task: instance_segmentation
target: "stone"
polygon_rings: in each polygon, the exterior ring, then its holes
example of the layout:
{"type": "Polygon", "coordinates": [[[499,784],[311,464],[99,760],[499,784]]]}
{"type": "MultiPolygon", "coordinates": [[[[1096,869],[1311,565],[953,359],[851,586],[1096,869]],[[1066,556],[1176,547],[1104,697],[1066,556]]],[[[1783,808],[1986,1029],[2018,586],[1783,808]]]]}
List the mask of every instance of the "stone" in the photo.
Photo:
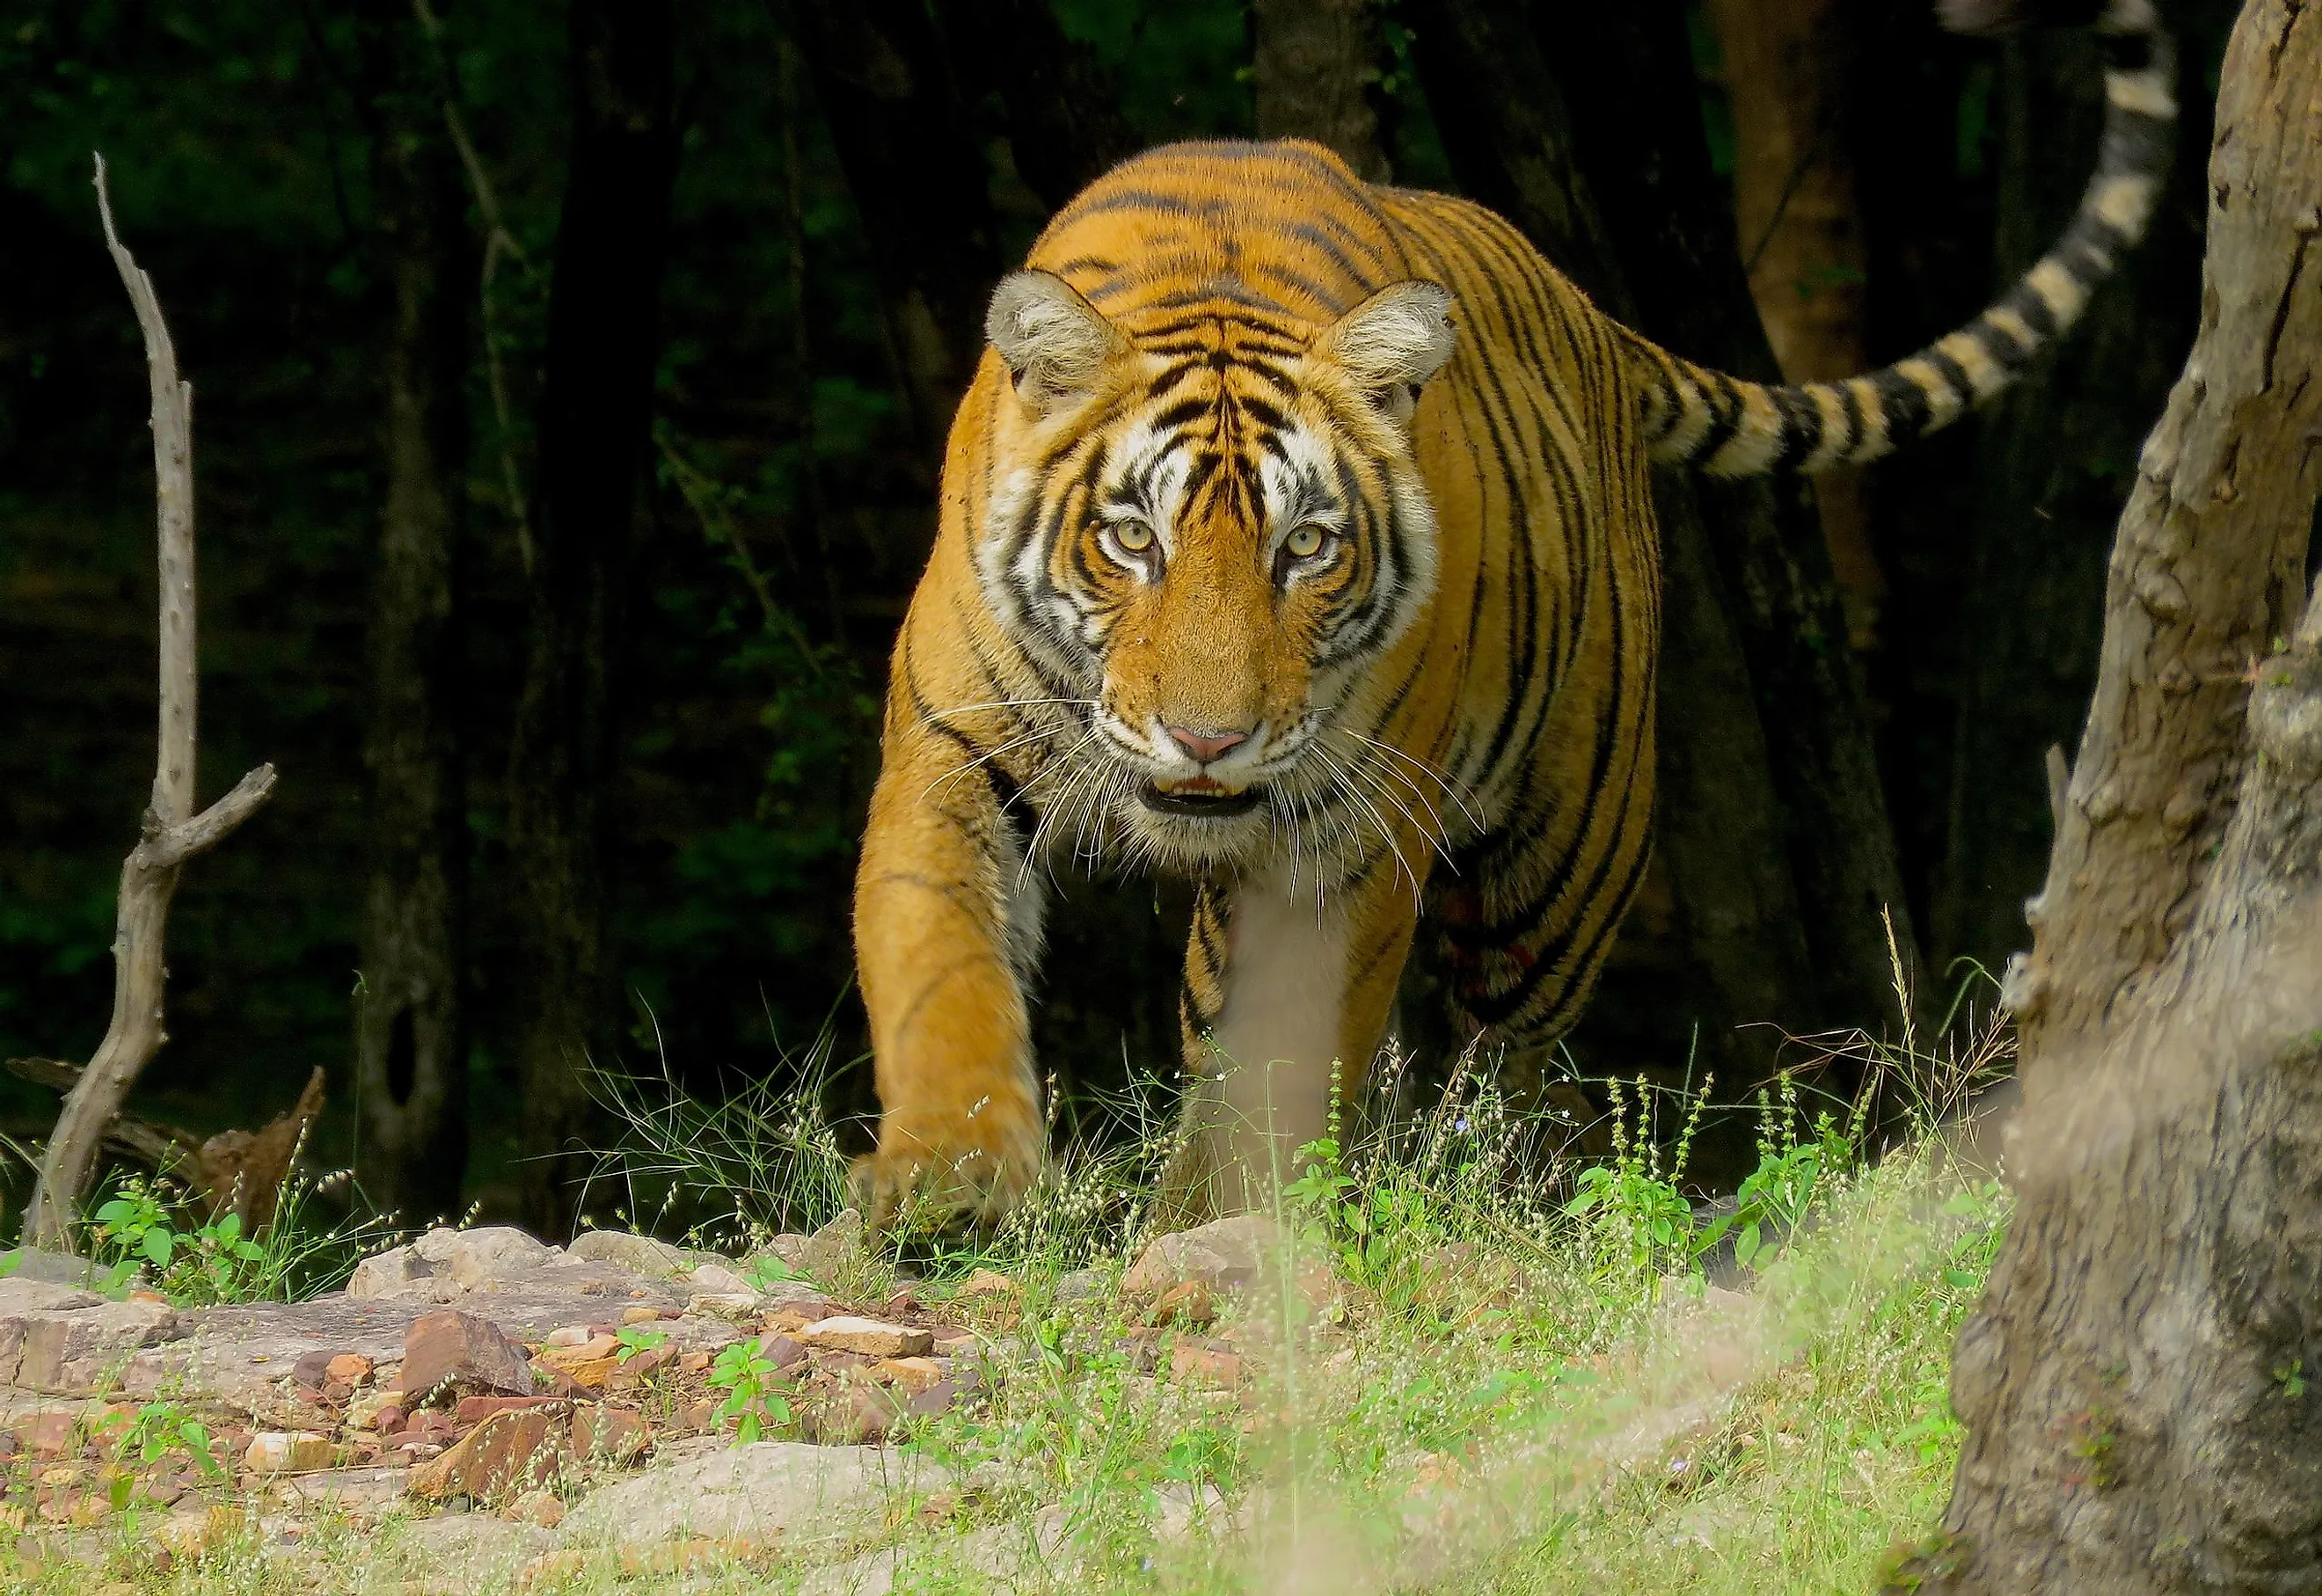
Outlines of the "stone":
{"type": "Polygon", "coordinates": [[[91,1307],[23,1314],[10,1321],[20,1331],[14,1360],[0,1359],[0,1377],[28,1390],[58,1394],[83,1394],[114,1382],[136,1350],[173,1339],[182,1332],[177,1313],[164,1303],[102,1301],[91,1307]]]}
{"type": "Polygon", "coordinates": [[[584,1404],[575,1408],[571,1433],[573,1452],[584,1461],[606,1461],[620,1466],[631,1463],[649,1446],[653,1435],[643,1416],[634,1410],[600,1404],[584,1404]]]}
{"type": "Polygon", "coordinates": [[[935,1358],[924,1356],[910,1356],[884,1360],[873,1365],[873,1373],[909,1393],[915,1394],[928,1389],[946,1379],[948,1373],[947,1366],[935,1358]]]}
{"type": "Polygon", "coordinates": [[[708,1255],[689,1251],[653,1237],[617,1231],[590,1231],[576,1238],[566,1251],[574,1259],[614,1264],[636,1275],[657,1280],[672,1280],[682,1275],[690,1268],[708,1260],[708,1255]]]}
{"type": "Polygon", "coordinates": [[[24,1448],[37,1456],[51,1457],[78,1449],[85,1434],[82,1413],[74,1409],[46,1409],[38,1410],[18,1421],[14,1432],[21,1440],[24,1448]]]}
{"type": "Polygon", "coordinates": [[[957,1402],[964,1388],[958,1382],[947,1377],[911,1393],[905,1404],[904,1411],[910,1418],[933,1417],[949,1411],[957,1402]]]}
{"type": "Polygon", "coordinates": [[[6,1312],[5,1290],[11,1282],[22,1285],[50,1283],[86,1288],[96,1283],[96,1265],[91,1261],[69,1254],[22,1247],[0,1252],[0,1312],[6,1312]]]}
{"type": "Polygon", "coordinates": [[[376,1389],[358,1391],[349,1400],[345,1419],[348,1428],[358,1431],[376,1431],[381,1428],[381,1418],[386,1412],[394,1411],[399,1420],[403,1410],[394,1406],[394,1393],[376,1389]]]}
{"type": "Polygon", "coordinates": [[[1230,1391],[1239,1386],[1242,1376],[1242,1361],[1239,1354],[1194,1343],[1184,1343],[1172,1349],[1170,1359],[1171,1374],[1178,1382],[1205,1389],[1230,1391]]]}
{"type": "Polygon", "coordinates": [[[821,1446],[791,1442],[762,1442],[720,1450],[597,1490],[571,1511],[560,1534],[564,1546],[641,1545],[691,1536],[745,1539],[763,1545],[779,1541],[789,1554],[818,1545],[843,1544],[877,1536],[907,1513],[913,1500],[951,1482],[940,1465],[910,1452],[890,1453],[873,1447],[821,1446]]]}
{"type": "Polygon", "coordinates": [[[550,1491],[536,1489],[519,1494],[501,1513],[501,1517],[511,1521],[531,1525],[544,1529],[556,1529],[566,1515],[565,1504],[550,1491]]]}
{"type": "Polygon", "coordinates": [[[985,1301],[996,1299],[1013,1300],[1021,1297],[1022,1288],[1010,1277],[988,1268],[979,1267],[953,1291],[951,1300],[955,1302],[985,1301]]]}
{"type": "Polygon", "coordinates": [[[851,1315],[829,1317],[802,1327],[796,1336],[808,1346],[849,1352],[885,1358],[923,1356],[933,1351],[933,1336],[928,1332],[851,1315]]]}
{"type": "Polygon", "coordinates": [[[626,1327],[657,1322],[661,1317],[661,1309],[642,1305],[630,1305],[623,1309],[619,1318],[621,1325],[626,1327]]]}
{"type": "Polygon", "coordinates": [[[796,1261],[787,1260],[800,1272],[827,1287],[843,1281],[864,1257],[866,1251],[866,1228],[859,1210],[850,1208],[842,1210],[808,1238],[796,1261]]]}
{"type": "Polygon", "coordinates": [[[1150,1243],[1121,1281],[1121,1291],[1130,1296],[1156,1297],[1184,1281],[1199,1281],[1212,1291],[1249,1289],[1264,1281],[1281,1249],[1281,1236],[1276,1227],[1264,1216],[1242,1215],[1219,1220],[1188,1230],[1161,1236],[1150,1243]]]}
{"type": "Polygon", "coordinates": [[[416,1283],[434,1279],[435,1269],[408,1245],[401,1245],[364,1259],[357,1264],[345,1288],[346,1296],[355,1300],[367,1300],[398,1294],[416,1283]]]}
{"type": "Polygon", "coordinates": [[[1162,1292],[1156,1301],[1148,1317],[1150,1323],[1156,1326],[1175,1325],[1195,1329],[1204,1329],[1215,1320],[1215,1310],[1210,1287],[1202,1280],[1185,1280],[1162,1292]]]}
{"type": "Polygon", "coordinates": [[[318,1391],[329,1382],[328,1366],[334,1354],[326,1350],[318,1349],[304,1354],[296,1361],[292,1369],[292,1379],[298,1387],[309,1391],[318,1391]]]}
{"type": "Polygon", "coordinates": [[[460,1427],[472,1426],[497,1413],[542,1407],[562,1414],[569,1408],[569,1400],[554,1397],[513,1397],[474,1395],[461,1398],[453,1411],[452,1422],[460,1427]]]}
{"type": "Polygon", "coordinates": [[[686,1310],[689,1316],[715,1318],[737,1320],[754,1318],[759,1311],[760,1299],[754,1291],[745,1290],[735,1292],[714,1292],[698,1293],[690,1299],[686,1310]]]}
{"type": "Polygon", "coordinates": [[[413,1469],[407,1490],[414,1498],[439,1501],[460,1496],[489,1498],[537,1486],[554,1477],[569,1459],[569,1428],[546,1409],[534,1408],[490,1416],[440,1455],[413,1469]]]}
{"type": "Polygon", "coordinates": [[[571,1325],[558,1327],[548,1334],[542,1343],[544,1357],[550,1351],[583,1345],[595,1337],[596,1333],[586,1326],[571,1325]]]}
{"type": "Polygon", "coordinates": [[[419,1317],[407,1331],[400,1387],[407,1396],[421,1400],[444,1383],[507,1395],[533,1395],[535,1389],[534,1374],[524,1351],[488,1320],[454,1309],[444,1309],[419,1317]]]}
{"type": "Polygon", "coordinates": [[[253,1436],[241,1461],[243,1468],[256,1473],[303,1473],[330,1469],[335,1460],[334,1446],[328,1436],[312,1431],[269,1432],[253,1436]]]}
{"type": "Polygon", "coordinates": [[[805,1361],[809,1354],[806,1345],[792,1336],[782,1331],[767,1331],[758,1337],[759,1354],[771,1362],[777,1370],[787,1370],[805,1361]]]}
{"type": "Polygon", "coordinates": [[[440,1227],[430,1231],[411,1245],[415,1253],[442,1273],[446,1273],[468,1290],[535,1271],[562,1259],[565,1254],[513,1227],[487,1227],[463,1231],[440,1227]]]}
{"type": "Polygon", "coordinates": [[[779,1259],[788,1268],[796,1273],[805,1273],[804,1261],[812,1244],[812,1236],[796,1233],[782,1233],[772,1237],[762,1250],[779,1259]]]}
{"type": "Polygon", "coordinates": [[[97,1305],[105,1299],[76,1284],[38,1278],[11,1275],[0,1278],[0,1319],[25,1313],[69,1311],[97,1305]]]}
{"type": "Polygon", "coordinates": [[[614,1335],[592,1336],[576,1345],[544,1345],[537,1361],[547,1363],[553,1367],[567,1369],[614,1356],[621,1345],[614,1335]]]}
{"type": "Polygon", "coordinates": [[[903,1404],[891,1394],[873,1386],[848,1384],[806,1403],[797,1416],[801,1432],[809,1439],[827,1446],[855,1446],[884,1442],[891,1433],[903,1415],[903,1404]]]}
{"type": "Polygon", "coordinates": [[[359,1354],[343,1353],[331,1357],[325,1366],[325,1373],[329,1380],[358,1386],[370,1377],[374,1365],[372,1360],[359,1354]]]}
{"type": "Polygon", "coordinates": [[[690,1283],[697,1293],[754,1292],[754,1288],[741,1275],[721,1263],[703,1263],[693,1269],[690,1277],[690,1283]]]}

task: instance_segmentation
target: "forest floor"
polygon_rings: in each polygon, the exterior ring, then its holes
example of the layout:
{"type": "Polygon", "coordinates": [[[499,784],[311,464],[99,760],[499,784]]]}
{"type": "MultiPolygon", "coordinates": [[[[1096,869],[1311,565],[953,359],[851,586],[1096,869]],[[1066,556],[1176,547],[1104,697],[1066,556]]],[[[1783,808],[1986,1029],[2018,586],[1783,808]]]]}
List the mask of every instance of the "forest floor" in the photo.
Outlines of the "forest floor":
{"type": "MultiPolygon", "coordinates": [[[[41,1428],[21,1406],[0,1456],[0,1587],[46,1593],[780,1591],[1483,1592],[1866,1591],[1940,1516],[1958,1446],[1946,1396],[1950,1344],[1980,1288],[2007,1213],[1997,1183],[1962,1174],[1932,1129],[1869,1163],[1829,1119],[1770,1130],[1754,1181],[1715,1218],[1688,1208],[1670,1172],[1628,1138],[1542,1197],[1507,1179],[1522,1137],[1485,1093],[1354,1154],[1318,1144],[1275,1213],[1156,1239],[1106,1210],[1124,1166],[1072,1172],[982,1250],[919,1256],[910,1277],[849,1226],[654,1260],[606,1241],[516,1281],[498,1232],[462,1232],[489,1261],[423,1269],[400,1249],[370,1266],[363,1300],[331,1296],[304,1310],[400,1327],[442,1303],[498,1318],[541,1383],[528,1411],[452,1378],[404,1396],[418,1342],[333,1364],[312,1335],[295,1379],[261,1372],[323,1416],[313,1429],[270,1428],[261,1400],[187,1424],[210,1388],[149,1377],[41,1428]],[[662,1279],[553,1328],[557,1306],[517,1299],[613,1257],[662,1279]],[[506,1466],[517,1425],[555,1434],[534,1467],[506,1466]],[[594,1423],[599,1445],[566,1446],[574,1423],[594,1423]]],[[[215,1318],[171,1368],[222,1367],[215,1318]]]]}

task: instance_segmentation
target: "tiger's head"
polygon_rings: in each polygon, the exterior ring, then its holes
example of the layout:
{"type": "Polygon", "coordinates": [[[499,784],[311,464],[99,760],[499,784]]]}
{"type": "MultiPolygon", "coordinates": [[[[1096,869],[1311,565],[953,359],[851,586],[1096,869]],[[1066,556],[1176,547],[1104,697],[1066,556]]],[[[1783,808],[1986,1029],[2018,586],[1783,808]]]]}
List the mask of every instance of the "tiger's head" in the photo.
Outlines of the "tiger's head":
{"type": "Polygon", "coordinates": [[[1000,284],[986,324],[1009,387],[998,398],[978,573],[989,601],[1059,697],[1076,706],[1054,752],[1063,769],[1041,806],[1066,835],[1099,838],[1180,869],[1246,862],[1284,841],[1321,850],[1360,831],[1358,734],[1334,724],[1360,698],[1369,671],[1431,597],[1436,562],[1434,515],[1412,450],[1411,424],[1421,388],[1452,355],[1451,296],[1436,284],[1407,280],[1379,290],[1319,331],[1227,293],[1116,324],[1056,275],[1028,269],[1000,284]]]}

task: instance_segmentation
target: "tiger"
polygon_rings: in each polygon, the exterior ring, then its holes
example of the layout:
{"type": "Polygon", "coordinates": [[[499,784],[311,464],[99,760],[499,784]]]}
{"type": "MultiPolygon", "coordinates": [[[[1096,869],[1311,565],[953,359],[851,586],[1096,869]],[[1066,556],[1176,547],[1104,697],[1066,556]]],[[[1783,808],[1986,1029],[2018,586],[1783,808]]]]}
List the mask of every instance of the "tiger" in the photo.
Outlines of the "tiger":
{"type": "Polygon", "coordinates": [[[2113,0],[2103,149],[2073,222],[2030,271],[1972,322],[1896,365],[1841,381],[1766,386],[1692,364],[1606,315],[1499,215],[1461,197],[1367,183],[1324,147],[1299,141],[1174,143],[1125,160],[1059,210],[990,300],[985,347],[946,442],[936,541],[893,646],[877,779],[858,857],[854,932],[882,1117],[855,1187],[874,1224],[910,1212],[969,1225],[1001,1218],[1044,1168],[1047,1124],[1028,1033],[1048,872],[1059,860],[1187,878],[1194,900],[1180,995],[1193,1208],[1228,1212],[1259,1200],[1377,1053],[1423,911],[1445,957],[1451,1022],[1480,1045],[1537,1044],[1573,1025],[1645,869],[1653,789],[1659,572],[1650,470],[1687,466],[1717,477],[1860,466],[1951,423],[2007,386],[2080,315],[2091,290],[2143,234],[2166,169],[2174,116],[2172,47],[2144,0],[2113,0]]]}

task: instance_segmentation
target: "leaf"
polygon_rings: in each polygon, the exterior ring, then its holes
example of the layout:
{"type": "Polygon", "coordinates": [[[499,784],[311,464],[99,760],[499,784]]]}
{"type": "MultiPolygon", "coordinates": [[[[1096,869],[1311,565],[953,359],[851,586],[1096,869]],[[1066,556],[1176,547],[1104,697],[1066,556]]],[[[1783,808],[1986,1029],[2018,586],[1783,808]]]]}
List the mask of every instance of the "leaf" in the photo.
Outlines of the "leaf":
{"type": "Polygon", "coordinates": [[[167,1227],[156,1227],[143,1235],[142,1251],[158,1266],[166,1268],[169,1263],[174,1249],[175,1236],[167,1227]]]}
{"type": "Polygon", "coordinates": [[[228,1212],[209,1227],[211,1236],[220,1244],[230,1247],[239,1240],[241,1233],[241,1216],[237,1213],[228,1212]]]}

